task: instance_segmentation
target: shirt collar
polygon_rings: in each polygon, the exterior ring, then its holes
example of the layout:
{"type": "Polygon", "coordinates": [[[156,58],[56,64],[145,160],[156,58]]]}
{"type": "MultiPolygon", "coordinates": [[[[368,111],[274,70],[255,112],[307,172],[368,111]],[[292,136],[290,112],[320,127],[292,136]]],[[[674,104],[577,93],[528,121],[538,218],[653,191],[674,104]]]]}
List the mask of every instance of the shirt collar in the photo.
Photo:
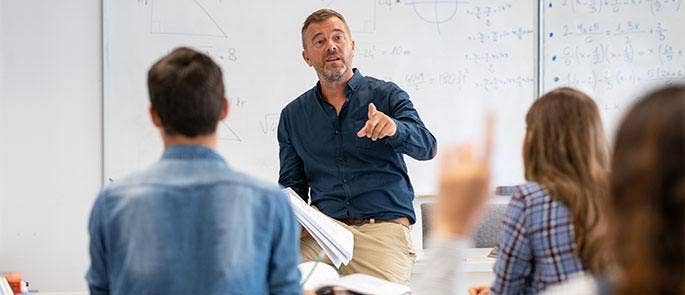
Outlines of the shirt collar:
{"type": "MultiPolygon", "coordinates": [[[[353,68],[352,71],[353,71],[353,75],[347,83],[347,87],[348,86],[350,90],[355,91],[361,84],[363,76],[364,77],[361,73],[357,68],[353,68]]],[[[315,89],[317,96],[317,98],[321,101],[325,101],[321,89],[320,81],[317,81],[317,83],[315,89]]],[[[347,92],[346,90],[346,94],[348,94],[347,92]]]]}
{"type": "Polygon", "coordinates": [[[348,85],[353,91],[356,90],[361,83],[364,76],[361,73],[357,68],[353,68],[353,74],[352,78],[348,81],[348,85]]]}
{"type": "Polygon", "coordinates": [[[213,150],[204,146],[200,145],[181,144],[177,144],[172,146],[165,149],[161,159],[207,159],[224,160],[221,156],[213,150]]]}

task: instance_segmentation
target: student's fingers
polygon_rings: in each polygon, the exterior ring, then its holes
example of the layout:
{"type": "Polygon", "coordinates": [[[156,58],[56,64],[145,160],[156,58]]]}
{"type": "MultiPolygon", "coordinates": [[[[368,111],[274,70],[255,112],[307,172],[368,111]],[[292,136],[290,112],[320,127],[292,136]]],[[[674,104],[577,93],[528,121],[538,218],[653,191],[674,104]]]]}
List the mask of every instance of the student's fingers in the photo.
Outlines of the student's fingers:
{"type": "Polygon", "coordinates": [[[473,164],[473,149],[471,144],[462,144],[457,147],[456,152],[456,159],[457,163],[463,167],[469,165],[473,164]]]}
{"type": "Polygon", "coordinates": [[[485,293],[482,286],[476,286],[469,288],[469,295],[479,295],[488,294],[486,293],[485,293]]]}
{"type": "Polygon", "coordinates": [[[457,153],[456,151],[457,147],[455,146],[448,146],[448,147],[444,149],[441,153],[442,160],[441,161],[441,168],[442,174],[445,174],[445,172],[450,170],[457,166],[457,153]]]}
{"type": "Polygon", "coordinates": [[[478,295],[489,294],[489,286],[485,285],[477,285],[470,288],[469,289],[469,293],[470,295],[473,294],[478,295]]]}
{"type": "Polygon", "coordinates": [[[485,130],[484,149],[483,160],[487,166],[491,163],[491,158],[493,147],[493,143],[495,123],[495,118],[493,112],[486,113],[485,122],[485,130]]]}

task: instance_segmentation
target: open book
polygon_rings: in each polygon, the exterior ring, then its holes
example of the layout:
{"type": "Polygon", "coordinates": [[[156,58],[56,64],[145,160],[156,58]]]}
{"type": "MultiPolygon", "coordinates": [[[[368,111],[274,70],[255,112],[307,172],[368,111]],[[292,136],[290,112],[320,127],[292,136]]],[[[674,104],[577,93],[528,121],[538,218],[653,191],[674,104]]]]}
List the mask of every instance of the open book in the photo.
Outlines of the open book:
{"type": "Polygon", "coordinates": [[[303,285],[303,290],[313,290],[317,291],[329,287],[336,289],[351,291],[362,294],[383,295],[398,295],[411,294],[410,287],[396,283],[391,282],[365,274],[355,274],[339,277],[337,271],[330,266],[326,264],[314,262],[305,262],[298,266],[302,275],[303,285]]]}
{"type": "Polygon", "coordinates": [[[286,194],[297,219],[300,224],[304,227],[320,246],[336,267],[339,268],[341,264],[347,265],[352,258],[354,241],[352,233],[348,230],[335,222],[329,217],[308,205],[297,193],[290,188],[283,189],[286,194]]]}

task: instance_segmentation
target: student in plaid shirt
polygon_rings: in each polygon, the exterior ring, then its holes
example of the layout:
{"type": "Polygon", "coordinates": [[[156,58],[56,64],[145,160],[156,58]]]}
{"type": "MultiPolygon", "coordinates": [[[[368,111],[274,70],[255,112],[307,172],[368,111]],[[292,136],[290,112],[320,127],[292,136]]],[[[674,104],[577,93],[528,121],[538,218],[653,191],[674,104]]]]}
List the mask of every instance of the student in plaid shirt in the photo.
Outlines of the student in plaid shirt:
{"type": "Polygon", "coordinates": [[[605,239],[614,251],[613,261],[619,270],[607,273],[577,276],[557,286],[549,288],[545,291],[555,295],[578,294],[685,294],[685,217],[685,130],[685,84],[658,89],[638,100],[623,117],[614,141],[608,208],[608,235],[605,239]]]}
{"type": "MultiPolygon", "coordinates": [[[[591,98],[579,91],[569,88],[560,88],[547,93],[534,102],[526,117],[527,129],[523,149],[525,176],[529,182],[518,186],[510,201],[504,220],[504,229],[500,237],[498,257],[495,266],[496,279],[490,290],[494,294],[535,294],[552,285],[568,279],[570,275],[584,270],[599,271],[604,263],[599,239],[604,225],[602,214],[607,196],[607,147],[598,108],[591,98]]],[[[481,287],[472,289],[473,294],[487,293],[487,289],[481,287]]]]}

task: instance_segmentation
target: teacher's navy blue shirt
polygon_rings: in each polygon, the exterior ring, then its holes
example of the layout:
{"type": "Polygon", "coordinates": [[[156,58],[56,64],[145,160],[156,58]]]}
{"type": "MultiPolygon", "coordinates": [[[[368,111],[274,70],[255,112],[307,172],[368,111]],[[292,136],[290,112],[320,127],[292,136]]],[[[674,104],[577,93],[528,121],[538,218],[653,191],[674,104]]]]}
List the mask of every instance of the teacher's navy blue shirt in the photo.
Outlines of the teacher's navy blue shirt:
{"type": "Polygon", "coordinates": [[[414,193],[402,154],[408,155],[418,160],[430,160],[436,155],[436,140],[424,125],[409,99],[409,95],[395,84],[363,75],[355,68],[353,76],[348,82],[345,90],[346,100],[338,116],[335,109],[322,95],[319,83],[286,106],[281,114],[278,130],[278,138],[280,149],[280,170],[279,183],[286,187],[291,187],[306,201],[311,188],[311,203],[328,216],[335,218],[373,218],[385,221],[407,216],[413,224],[415,219],[412,203],[414,193]],[[375,141],[365,137],[359,138],[356,134],[365,124],[368,119],[368,104],[373,102],[378,110],[394,119],[398,129],[394,136],[375,141]]]}

